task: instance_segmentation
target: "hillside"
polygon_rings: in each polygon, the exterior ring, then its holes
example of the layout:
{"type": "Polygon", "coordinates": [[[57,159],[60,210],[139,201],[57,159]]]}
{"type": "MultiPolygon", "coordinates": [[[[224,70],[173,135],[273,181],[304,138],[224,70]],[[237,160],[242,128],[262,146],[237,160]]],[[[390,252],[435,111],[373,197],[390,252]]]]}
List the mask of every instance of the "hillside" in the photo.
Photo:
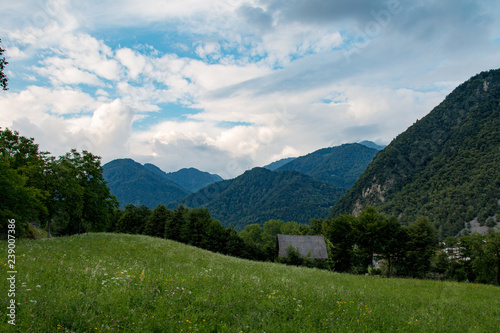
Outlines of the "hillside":
{"type": "Polygon", "coordinates": [[[173,172],[166,173],[156,166],[147,162],[144,167],[150,171],[160,176],[165,177],[191,192],[195,192],[213,183],[224,180],[220,176],[206,172],[201,171],[195,168],[184,168],[177,171],[173,172]]]}
{"type": "MultiPolygon", "coordinates": [[[[384,279],[335,273],[327,271],[244,260],[213,253],[172,241],[144,236],[116,234],[92,234],[55,238],[48,240],[16,240],[16,252],[23,255],[16,263],[17,274],[15,300],[19,304],[16,308],[16,327],[7,323],[7,305],[0,308],[0,332],[97,332],[103,331],[126,332],[310,332],[336,331],[363,332],[369,331],[386,332],[406,331],[417,332],[458,332],[473,330],[479,332],[497,332],[499,328],[500,288],[486,285],[404,279],[384,279]]],[[[0,241],[0,249],[4,254],[7,250],[7,241],[0,241]]],[[[7,277],[6,270],[2,270],[0,278],[5,281],[7,277]]],[[[10,301],[5,292],[5,302],[10,301]]]]}
{"type": "Polygon", "coordinates": [[[281,159],[264,166],[263,168],[273,171],[297,158],[295,157],[290,157],[282,159],[281,159]]]}
{"type": "Polygon", "coordinates": [[[234,179],[213,184],[198,192],[171,204],[171,208],[175,208],[180,203],[192,208],[203,206],[207,208],[215,219],[219,219],[224,226],[233,225],[238,231],[248,224],[256,223],[262,225],[266,220],[277,219],[306,223],[312,218],[326,216],[329,210],[345,191],[330,184],[323,183],[309,176],[293,171],[274,172],[263,168],[254,168],[234,179]]]}
{"type": "Polygon", "coordinates": [[[376,157],[345,196],[336,204],[330,213],[330,217],[345,213],[359,212],[365,205],[374,205],[383,212],[400,217],[402,221],[407,223],[415,220],[419,216],[428,216],[438,229],[440,238],[450,235],[455,235],[477,217],[480,224],[495,225],[494,216],[500,212],[500,69],[478,74],[456,88],[443,102],[397,137],[382,151],[376,157]]]}
{"type": "Polygon", "coordinates": [[[341,188],[350,188],[370,163],[379,150],[370,148],[362,144],[355,144],[345,144],[340,146],[321,149],[306,155],[299,157],[280,167],[275,171],[294,170],[303,173],[323,182],[329,183],[341,188]]]}
{"type": "Polygon", "coordinates": [[[385,147],[386,146],[379,145],[371,141],[364,140],[366,141],[359,142],[359,144],[366,146],[366,147],[375,149],[379,151],[384,149],[385,147]]]}
{"type": "Polygon", "coordinates": [[[154,209],[158,204],[166,204],[189,194],[190,192],[169,179],[150,171],[142,165],[130,159],[117,159],[103,165],[103,175],[108,184],[111,194],[116,196],[122,208],[127,204],[144,205],[154,209]]]}

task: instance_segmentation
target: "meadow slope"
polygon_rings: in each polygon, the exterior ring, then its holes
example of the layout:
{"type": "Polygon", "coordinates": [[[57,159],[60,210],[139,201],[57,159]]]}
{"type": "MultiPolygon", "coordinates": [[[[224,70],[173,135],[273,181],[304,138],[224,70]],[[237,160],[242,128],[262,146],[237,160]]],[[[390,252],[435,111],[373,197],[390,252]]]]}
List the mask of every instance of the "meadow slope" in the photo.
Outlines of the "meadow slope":
{"type": "MultiPolygon", "coordinates": [[[[486,285],[404,279],[390,279],[342,274],[312,269],[249,261],[216,254],[164,239],[122,234],[91,234],[43,240],[17,240],[16,247],[17,290],[15,298],[17,303],[15,328],[7,323],[6,308],[9,301],[7,283],[2,282],[0,317],[0,332],[301,332],[361,331],[380,332],[396,331],[413,332],[500,332],[500,288],[486,285]]],[[[3,267],[0,279],[6,282],[7,261],[7,242],[2,241],[0,263],[3,267]]]]}

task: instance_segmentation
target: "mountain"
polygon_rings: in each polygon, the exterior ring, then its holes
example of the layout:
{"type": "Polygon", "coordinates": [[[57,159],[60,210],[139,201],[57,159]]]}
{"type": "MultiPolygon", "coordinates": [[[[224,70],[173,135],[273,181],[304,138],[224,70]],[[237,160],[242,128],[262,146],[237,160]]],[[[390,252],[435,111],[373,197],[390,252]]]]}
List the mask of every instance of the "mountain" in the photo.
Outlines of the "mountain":
{"type": "Polygon", "coordinates": [[[420,216],[428,216],[438,229],[439,238],[455,235],[477,218],[479,223],[493,225],[499,220],[500,205],[500,69],[478,74],[459,86],[425,117],[418,121],[397,137],[383,150],[379,152],[359,179],[339,202],[335,205],[330,213],[330,218],[343,213],[358,213],[364,206],[371,205],[386,213],[396,215],[405,223],[410,223],[420,216]]]}
{"type": "Polygon", "coordinates": [[[341,188],[350,188],[370,163],[379,150],[367,147],[364,145],[355,143],[353,144],[344,144],[340,146],[321,149],[304,156],[299,157],[275,170],[277,171],[294,170],[303,173],[323,182],[329,183],[341,188]]]}
{"type": "Polygon", "coordinates": [[[269,170],[273,171],[297,158],[295,157],[291,157],[287,158],[281,159],[280,160],[273,162],[263,167],[269,170]]]}
{"type": "Polygon", "coordinates": [[[368,141],[366,140],[358,143],[367,147],[375,149],[379,151],[384,149],[386,147],[384,146],[378,145],[371,141],[368,141]]]}
{"type": "Polygon", "coordinates": [[[184,168],[179,170],[175,172],[166,173],[156,166],[147,162],[144,167],[150,171],[162,177],[166,177],[168,179],[173,181],[184,188],[191,192],[195,192],[215,182],[224,180],[219,176],[215,174],[211,174],[207,172],[204,172],[194,168],[184,168]]]}
{"type": "Polygon", "coordinates": [[[176,208],[180,203],[193,208],[201,206],[206,207],[214,218],[220,220],[223,226],[232,225],[237,230],[242,230],[246,225],[256,223],[262,225],[266,220],[277,219],[306,223],[312,218],[326,216],[333,205],[346,191],[296,171],[273,172],[264,168],[254,168],[234,179],[216,183],[171,204],[170,208],[176,208]]]}
{"type": "Polygon", "coordinates": [[[144,166],[130,159],[117,159],[103,165],[103,174],[111,193],[116,196],[122,208],[127,204],[144,205],[154,209],[158,204],[165,204],[190,194],[190,192],[173,181],[156,173],[149,170],[144,166]]]}

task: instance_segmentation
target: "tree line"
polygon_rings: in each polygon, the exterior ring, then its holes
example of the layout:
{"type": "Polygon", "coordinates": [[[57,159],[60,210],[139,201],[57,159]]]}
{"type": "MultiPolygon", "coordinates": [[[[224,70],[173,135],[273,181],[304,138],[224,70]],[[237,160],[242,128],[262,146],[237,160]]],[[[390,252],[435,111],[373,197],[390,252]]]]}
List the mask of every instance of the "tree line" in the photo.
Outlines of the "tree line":
{"type": "Polygon", "coordinates": [[[0,128],[0,191],[2,195],[0,201],[0,230],[2,235],[6,235],[8,219],[16,219],[16,236],[21,237],[25,236],[30,237],[30,225],[35,224],[47,230],[49,234],[58,235],[69,235],[86,231],[105,231],[118,206],[118,202],[110,193],[102,174],[102,169],[99,157],[87,151],[78,152],[74,149],[64,155],[56,157],[47,152],[40,152],[38,144],[34,144],[34,139],[23,137],[16,131],[0,128]]]}
{"type": "Polygon", "coordinates": [[[118,213],[107,231],[114,232],[141,234],[173,240],[212,251],[252,260],[278,262],[287,264],[308,266],[355,274],[370,274],[392,277],[435,278],[463,281],[500,284],[499,276],[500,268],[500,232],[491,232],[486,235],[465,235],[458,238],[450,237],[444,243],[438,244],[435,230],[428,218],[422,217],[407,226],[403,226],[396,217],[383,214],[372,207],[367,207],[357,216],[345,214],[333,219],[311,219],[309,224],[303,224],[273,220],[266,221],[262,226],[255,224],[248,225],[239,233],[232,227],[224,228],[219,221],[212,219],[207,208],[187,208],[180,204],[176,210],[170,210],[161,205],[152,210],[145,206],[136,207],[130,204],[118,213]],[[290,251],[287,258],[277,258],[277,234],[296,235],[324,235],[330,259],[322,260],[300,257],[297,251],[290,251]],[[460,254],[459,258],[451,259],[448,251],[458,249],[460,254]]]}
{"type": "Polygon", "coordinates": [[[16,237],[30,236],[30,224],[37,224],[51,235],[59,236],[87,232],[115,232],[147,235],[177,241],[212,251],[253,260],[283,262],[288,264],[313,266],[341,272],[424,278],[437,276],[462,281],[500,284],[500,233],[464,235],[458,238],[450,237],[446,240],[448,248],[459,249],[460,258],[450,260],[443,246],[439,249],[435,230],[428,218],[422,217],[404,227],[396,217],[385,215],[372,207],[367,207],[357,216],[346,214],[326,219],[311,219],[309,225],[270,219],[262,226],[255,224],[248,225],[239,233],[232,227],[224,228],[219,221],[213,219],[206,208],[191,209],[181,205],[172,211],[161,204],[153,210],[145,206],[127,205],[121,210],[115,197],[111,195],[102,174],[100,158],[86,151],[78,152],[74,149],[62,156],[55,157],[46,152],[40,152],[33,139],[20,136],[18,132],[7,129],[0,131],[0,227],[2,236],[7,234],[7,220],[16,219],[16,237]],[[329,260],[319,261],[303,258],[293,251],[288,258],[276,258],[276,234],[301,235],[324,235],[328,246],[329,260]],[[383,264],[376,269],[374,259],[383,264]]]}

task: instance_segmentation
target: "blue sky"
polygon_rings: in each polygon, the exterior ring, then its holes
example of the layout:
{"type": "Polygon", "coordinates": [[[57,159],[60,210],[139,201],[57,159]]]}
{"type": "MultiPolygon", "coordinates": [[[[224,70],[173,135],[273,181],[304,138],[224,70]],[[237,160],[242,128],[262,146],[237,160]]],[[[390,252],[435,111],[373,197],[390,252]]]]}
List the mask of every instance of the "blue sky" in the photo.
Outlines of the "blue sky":
{"type": "Polygon", "coordinates": [[[386,144],[439,104],[457,85],[479,72],[500,67],[500,4],[490,1],[440,0],[339,1],[325,0],[256,0],[116,1],[28,0],[5,3],[0,14],[0,36],[8,63],[9,91],[0,93],[0,126],[16,130],[25,136],[34,137],[42,150],[61,155],[72,148],[87,149],[101,156],[104,163],[116,158],[130,157],[141,163],[153,163],[168,172],[191,166],[231,179],[250,168],[267,164],[281,158],[303,155],[325,147],[366,140],[386,144]]]}

